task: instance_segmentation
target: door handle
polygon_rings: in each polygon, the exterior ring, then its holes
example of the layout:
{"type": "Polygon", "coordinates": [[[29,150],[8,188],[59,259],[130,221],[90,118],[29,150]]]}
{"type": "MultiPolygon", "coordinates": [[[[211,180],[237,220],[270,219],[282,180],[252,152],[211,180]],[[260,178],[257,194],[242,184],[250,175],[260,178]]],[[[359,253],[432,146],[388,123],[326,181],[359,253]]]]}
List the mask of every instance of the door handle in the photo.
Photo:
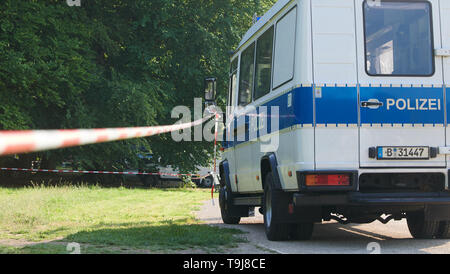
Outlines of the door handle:
{"type": "Polygon", "coordinates": [[[366,108],[374,109],[378,109],[378,108],[383,106],[383,103],[378,101],[379,100],[368,100],[370,101],[365,101],[361,102],[361,107],[366,108]]]}

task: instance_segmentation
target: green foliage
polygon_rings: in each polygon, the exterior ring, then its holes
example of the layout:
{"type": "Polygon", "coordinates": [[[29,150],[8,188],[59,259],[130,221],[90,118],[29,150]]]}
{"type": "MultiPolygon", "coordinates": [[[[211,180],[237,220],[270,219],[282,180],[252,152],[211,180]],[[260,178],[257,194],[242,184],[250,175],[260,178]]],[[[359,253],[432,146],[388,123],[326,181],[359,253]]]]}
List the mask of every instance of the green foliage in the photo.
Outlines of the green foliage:
{"type": "MultiPolygon", "coordinates": [[[[254,13],[263,14],[276,0],[245,1],[237,0],[114,0],[82,1],[82,7],[68,7],[65,0],[27,1],[4,0],[0,6],[0,129],[33,129],[127,127],[171,124],[175,122],[170,116],[171,109],[178,105],[193,106],[193,97],[202,97],[203,77],[213,75],[219,78],[218,88],[224,102],[228,81],[229,53],[237,44],[250,25],[254,13]]],[[[75,160],[84,168],[108,169],[112,168],[123,169],[123,159],[130,159],[133,165],[139,165],[134,148],[144,146],[167,163],[186,171],[192,171],[196,165],[204,165],[208,162],[212,144],[204,142],[174,143],[169,134],[145,139],[47,152],[33,155],[45,159],[46,165],[52,165],[68,158],[75,160]]]]}
{"type": "Polygon", "coordinates": [[[197,185],[193,182],[191,177],[187,176],[183,176],[181,177],[182,183],[182,188],[191,189],[196,189],[197,187],[197,185]]]}

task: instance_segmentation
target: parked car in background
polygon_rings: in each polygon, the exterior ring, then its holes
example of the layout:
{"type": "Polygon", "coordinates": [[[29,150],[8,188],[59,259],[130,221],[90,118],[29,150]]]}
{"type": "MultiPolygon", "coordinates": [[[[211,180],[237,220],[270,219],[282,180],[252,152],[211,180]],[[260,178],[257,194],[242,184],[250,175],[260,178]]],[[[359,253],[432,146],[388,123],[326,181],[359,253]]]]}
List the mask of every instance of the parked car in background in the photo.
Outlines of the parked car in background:
{"type": "MultiPolygon", "coordinates": [[[[181,172],[170,165],[164,167],[161,163],[161,158],[157,159],[152,153],[147,151],[144,147],[141,147],[136,155],[139,159],[141,163],[141,168],[131,168],[130,161],[125,160],[126,166],[130,167],[125,172],[156,173],[152,175],[124,175],[124,178],[128,179],[137,178],[146,187],[154,187],[166,182],[169,183],[182,183],[182,177],[177,175],[181,172]]],[[[203,187],[207,188],[212,187],[213,179],[211,167],[197,167],[197,170],[191,172],[201,176],[197,177],[193,175],[192,181],[199,187],[203,187]]]]}

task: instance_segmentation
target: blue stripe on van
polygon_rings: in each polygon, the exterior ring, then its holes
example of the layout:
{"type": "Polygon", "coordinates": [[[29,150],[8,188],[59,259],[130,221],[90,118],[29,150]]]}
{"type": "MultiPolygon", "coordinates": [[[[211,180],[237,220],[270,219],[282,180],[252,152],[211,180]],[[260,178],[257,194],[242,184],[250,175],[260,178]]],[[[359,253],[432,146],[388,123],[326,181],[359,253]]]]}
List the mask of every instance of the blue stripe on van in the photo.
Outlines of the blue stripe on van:
{"type": "Polygon", "coordinates": [[[330,87],[316,87],[316,124],[358,124],[358,95],[357,87],[330,87]]]}
{"type": "Polygon", "coordinates": [[[447,125],[450,120],[450,88],[448,87],[446,87],[446,113],[447,117],[446,122],[446,127],[447,125]]]}
{"type": "Polygon", "coordinates": [[[361,124],[444,124],[445,112],[443,88],[425,87],[361,87],[360,92],[361,102],[367,101],[371,99],[377,99],[384,105],[378,109],[361,108],[361,124]]]}
{"type": "MultiPolygon", "coordinates": [[[[288,92],[266,103],[262,104],[263,107],[267,107],[267,113],[261,113],[262,109],[257,109],[258,113],[270,117],[272,116],[271,107],[278,107],[280,119],[279,120],[279,131],[297,125],[313,125],[314,121],[313,104],[313,87],[302,87],[304,86],[295,88],[288,92]]],[[[249,139],[250,131],[246,137],[246,141],[236,141],[224,142],[224,147],[226,148],[247,142],[249,139]]],[[[270,118],[266,118],[267,134],[278,131],[274,129],[273,130],[270,122],[270,118]]],[[[253,130],[253,136],[261,137],[260,132],[254,133],[254,129],[250,128],[249,130],[253,130]]],[[[248,116],[244,119],[246,123],[250,124],[250,119],[248,116]]],[[[237,124],[237,120],[235,117],[235,125],[237,124]]],[[[263,119],[262,117],[258,117],[258,119],[263,119]]],[[[242,125],[243,121],[239,123],[242,125]]]]}
{"type": "MultiPolygon", "coordinates": [[[[279,130],[299,125],[332,124],[358,124],[358,113],[360,109],[361,121],[359,125],[366,124],[444,124],[445,108],[443,87],[439,88],[433,87],[360,87],[360,102],[376,99],[384,104],[378,109],[359,108],[358,101],[357,87],[345,87],[327,86],[325,87],[298,87],[264,104],[267,108],[268,116],[272,115],[269,107],[278,106],[280,115],[279,130]],[[314,94],[316,90],[315,102],[316,106],[316,121],[314,121],[314,94]]],[[[249,141],[249,134],[247,134],[246,141],[225,142],[224,147],[230,147],[249,141]]],[[[267,119],[268,133],[272,133],[269,119],[267,119]]],[[[450,90],[447,90],[447,98],[450,98],[450,90]]],[[[450,101],[446,105],[450,110],[450,101]]],[[[247,116],[245,122],[250,123],[247,116]]],[[[450,122],[450,112],[447,118],[450,122]]]]}
{"type": "MultiPolygon", "coordinates": [[[[279,123],[279,129],[281,130],[297,125],[312,124],[314,123],[313,102],[313,91],[312,87],[298,87],[287,93],[262,105],[268,108],[268,111],[270,111],[271,107],[279,107],[280,120],[279,123]]],[[[267,133],[272,133],[272,130],[269,126],[269,132],[267,133]]]]}
{"type": "Polygon", "coordinates": [[[297,88],[293,94],[293,105],[295,117],[294,123],[285,127],[296,125],[305,125],[314,124],[314,112],[313,99],[314,101],[313,87],[300,87],[302,88],[297,88]]]}

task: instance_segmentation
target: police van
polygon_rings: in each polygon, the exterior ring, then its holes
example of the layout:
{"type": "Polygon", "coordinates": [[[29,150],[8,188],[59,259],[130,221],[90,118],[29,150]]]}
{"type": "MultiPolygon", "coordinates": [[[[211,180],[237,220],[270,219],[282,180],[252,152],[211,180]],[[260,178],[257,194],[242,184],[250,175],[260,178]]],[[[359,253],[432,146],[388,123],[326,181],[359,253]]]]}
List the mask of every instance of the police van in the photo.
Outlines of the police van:
{"type": "Polygon", "coordinates": [[[448,181],[450,166],[450,133],[448,128],[450,96],[450,0],[411,1],[347,0],[280,0],[248,30],[231,58],[230,85],[226,121],[223,160],[220,164],[220,203],[223,222],[236,225],[258,206],[263,216],[268,240],[311,239],[314,223],[335,220],[343,224],[381,222],[406,219],[413,238],[448,238],[450,234],[450,194],[448,181]],[[262,149],[265,137],[278,138],[278,145],[271,151],[262,149]],[[270,126],[273,118],[278,117],[278,127],[270,126]]]}

